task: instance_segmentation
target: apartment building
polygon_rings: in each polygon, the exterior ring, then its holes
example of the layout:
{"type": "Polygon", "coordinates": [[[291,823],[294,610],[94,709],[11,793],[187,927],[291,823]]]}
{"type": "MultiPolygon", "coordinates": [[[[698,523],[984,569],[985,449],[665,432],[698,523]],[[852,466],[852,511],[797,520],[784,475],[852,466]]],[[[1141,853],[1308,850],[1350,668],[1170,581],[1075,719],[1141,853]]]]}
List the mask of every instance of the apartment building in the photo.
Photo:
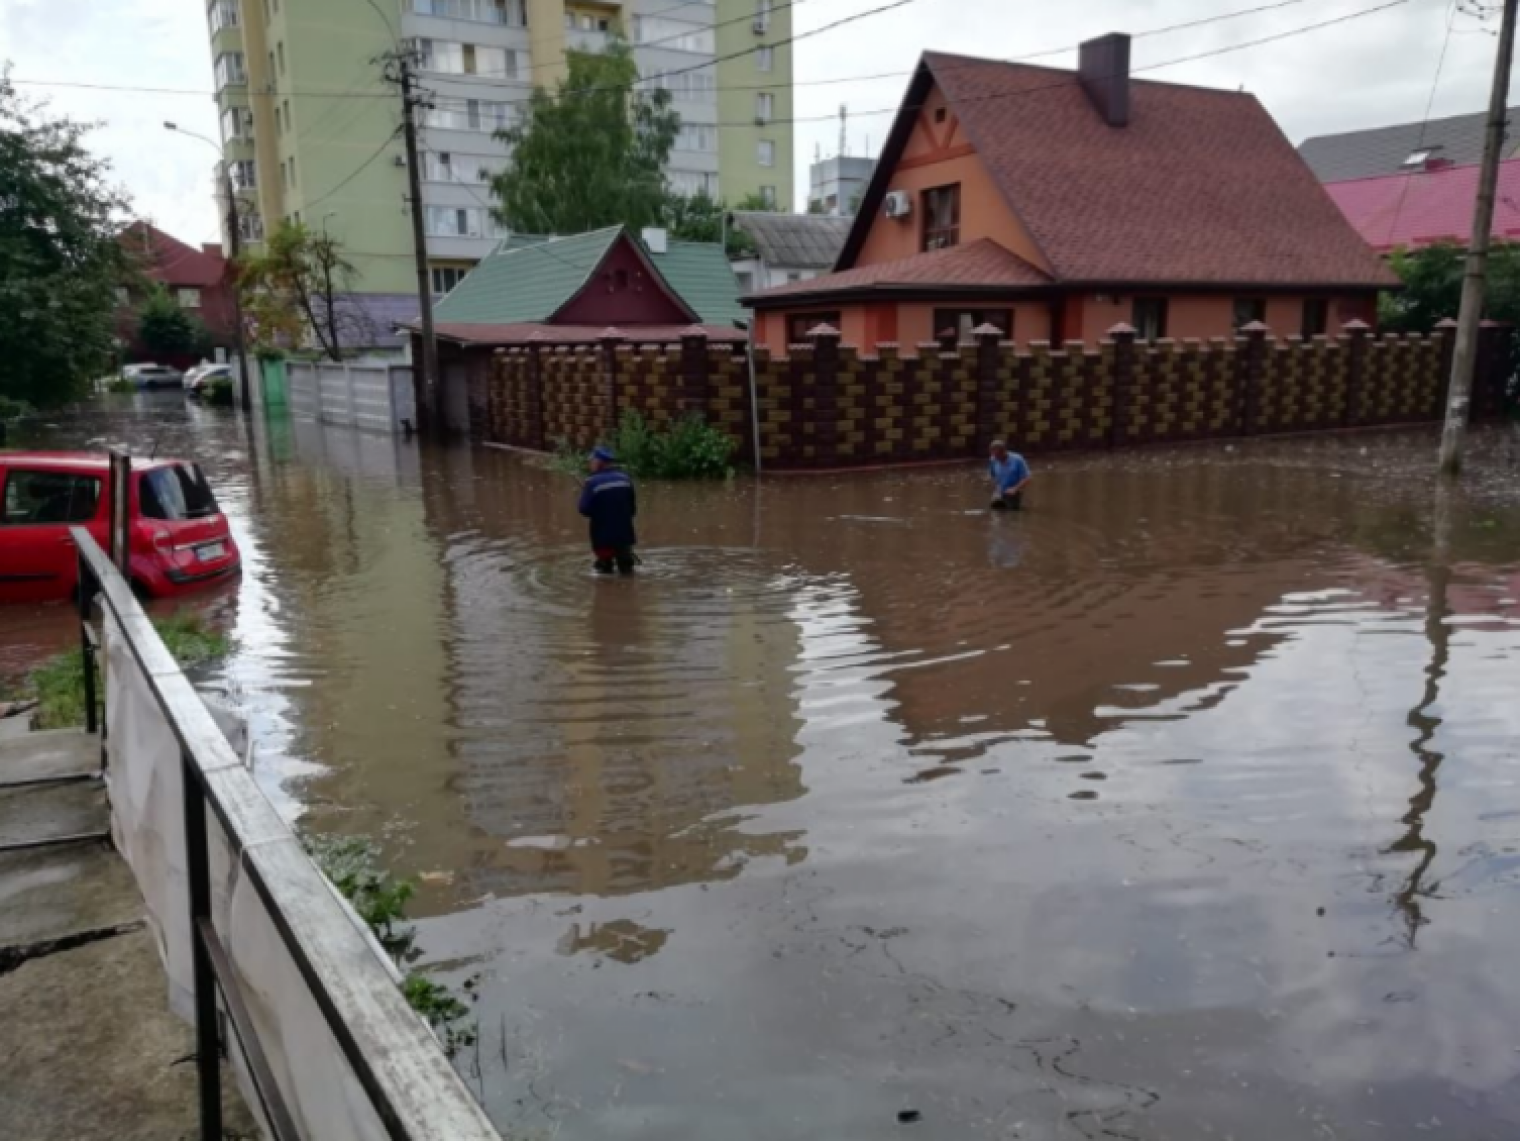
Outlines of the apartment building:
{"type": "Polygon", "coordinates": [[[684,194],[704,190],[735,203],[755,194],[791,210],[793,185],[791,8],[773,0],[374,0],[209,0],[208,22],[225,158],[244,204],[243,239],[256,243],[279,218],[297,219],[340,238],[357,272],[356,291],[401,299],[416,291],[399,95],[381,82],[375,60],[400,40],[418,48],[420,85],[432,94],[419,134],[425,226],[435,293],[446,293],[502,236],[490,216],[489,176],[508,162],[508,151],[492,134],[513,123],[534,86],[552,86],[566,75],[566,49],[597,50],[616,34],[631,42],[645,83],[669,88],[684,126],[669,161],[669,183],[684,194]]]}

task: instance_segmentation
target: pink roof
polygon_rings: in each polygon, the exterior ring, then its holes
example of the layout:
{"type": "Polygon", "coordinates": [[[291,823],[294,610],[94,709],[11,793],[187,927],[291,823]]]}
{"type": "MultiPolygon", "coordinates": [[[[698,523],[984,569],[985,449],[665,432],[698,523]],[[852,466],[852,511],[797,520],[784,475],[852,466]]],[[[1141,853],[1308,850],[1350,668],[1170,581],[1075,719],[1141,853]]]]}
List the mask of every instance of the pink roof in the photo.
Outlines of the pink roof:
{"type": "MultiPolygon", "coordinates": [[[[1480,166],[1466,165],[1326,184],[1325,189],[1363,238],[1379,252],[1399,247],[1418,247],[1445,240],[1465,245],[1469,242],[1480,166]]],[[[1492,234],[1497,238],[1520,239],[1520,158],[1501,162],[1492,234]]]]}

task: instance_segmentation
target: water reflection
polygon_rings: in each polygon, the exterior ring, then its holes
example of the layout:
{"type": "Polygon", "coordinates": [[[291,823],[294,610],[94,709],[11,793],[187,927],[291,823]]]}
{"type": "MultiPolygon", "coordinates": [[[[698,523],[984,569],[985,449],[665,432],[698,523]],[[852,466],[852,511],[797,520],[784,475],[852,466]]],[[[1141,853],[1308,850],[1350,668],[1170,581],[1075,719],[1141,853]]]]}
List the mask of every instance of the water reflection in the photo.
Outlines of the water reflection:
{"type": "MultiPolygon", "coordinates": [[[[60,437],[133,436],[207,461],[250,562],[236,591],[204,601],[242,640],[224,675],[254,713],[264,778],[311,827],[377,835],[398,870],[422,874],[423,944],[444,973],[480,974],[481,1056],[466,1063],[505,1130],[570,1138],[879,1138],[911,1112],[933,1138],[1099,1138],[1511,1136],[1520,1122],[1519,994],[1508,949],[1520,939],[1520,785],[1512,774],[1520,724],[1520,487],[1507,434],[1479,432],[1469,477],[1438,528],[1430,496],[1433,433],[1048,461],[1025,513],[989,517],[975,472],[948,470],[645,489],[646,572],[632,582],[592,580],[570,480],[495,451],[439,450],[297,423],[258,424],[252,438],[219,414],[137,403],[135,412],[63,422],[60,437]]],[[[0,615],[0,661],[19,660],[68,630],[67,615],[0,615]]]]}

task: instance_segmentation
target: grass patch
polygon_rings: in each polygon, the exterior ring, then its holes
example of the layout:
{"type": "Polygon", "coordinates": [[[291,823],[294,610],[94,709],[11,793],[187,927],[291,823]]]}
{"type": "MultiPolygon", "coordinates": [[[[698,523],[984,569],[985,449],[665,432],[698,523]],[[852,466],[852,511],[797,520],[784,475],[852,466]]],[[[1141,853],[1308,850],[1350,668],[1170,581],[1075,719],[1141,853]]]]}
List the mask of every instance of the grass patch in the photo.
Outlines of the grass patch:
{"type": "MultiPolygon", "coordinates": [[[[83,651],[77,648],[52,658],[29,673],[13,699],[39,701],[33,716],[34,729],[43,730],[83,726],[86,722],[83,651]]],[[[212,629],[198,615],[182,612],[171,617],[155,620],[153,624],[180,666],[193,667],[221,659],[230,653],[234,644],[231,638],[212,629]]]]}
{"type": "MultiPolygon", "coordinates": [[[[476,1042],[478,1033],[467,1006],[448,987],[406,967],[416,959],[415,930],[406,919],[405,907],[416,888],[412,881],[395,877],[381,867],[378,847],[367,838],[347,836],[307,836],[302,843],[315,863],[367,924],[386,953],[404,973],[401,991],[411,1007],[431,1025],[448,1057],[454,1057],[460,1049],[476,1042]]],[[[473,978],[465,983],[466,991],[474,991],[473,978]]]]}
{"type": "MultiPolygon", "coordinates": [[[[664,480],[727,479],[734,475],[732,460],[736,447],[735,441],[724,431],[708,423],[697,414],[690,414],[664,429],[652,425],[637,411],[625,411],[610,439],[603,441],[617,457],[619,466],[636,477],[664,480]]],[[[557,441],[549,464],[553,469],[583,477],[587,470],[584,452],[563,439],[557,441]]]]}

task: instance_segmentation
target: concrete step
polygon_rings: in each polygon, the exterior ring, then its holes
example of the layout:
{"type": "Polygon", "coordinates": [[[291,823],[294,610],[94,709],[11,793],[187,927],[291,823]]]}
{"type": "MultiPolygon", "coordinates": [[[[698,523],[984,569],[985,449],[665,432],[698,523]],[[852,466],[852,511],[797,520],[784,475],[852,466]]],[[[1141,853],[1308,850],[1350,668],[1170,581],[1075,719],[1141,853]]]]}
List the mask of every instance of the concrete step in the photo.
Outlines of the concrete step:
{"type": "Polygon", "coordinates": [[[100,740],[76,728],[24,734],[0,741],[0,785],[11,782],[85,773],[100,773],[100,740]]]}

